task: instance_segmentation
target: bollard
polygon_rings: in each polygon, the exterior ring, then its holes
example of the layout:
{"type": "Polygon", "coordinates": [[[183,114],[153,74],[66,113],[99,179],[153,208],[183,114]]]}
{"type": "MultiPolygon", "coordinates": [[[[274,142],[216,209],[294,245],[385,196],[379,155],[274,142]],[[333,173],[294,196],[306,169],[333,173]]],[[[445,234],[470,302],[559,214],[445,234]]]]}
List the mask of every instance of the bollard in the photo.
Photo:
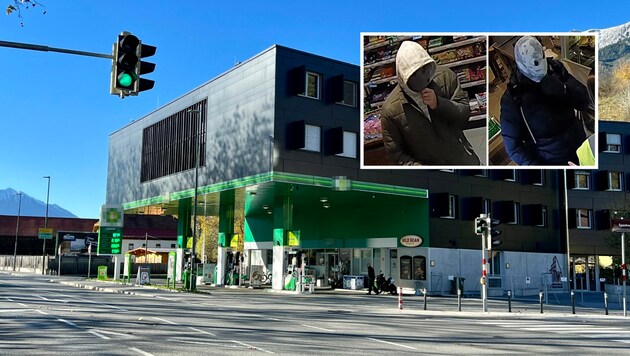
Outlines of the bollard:
{"type": "Polygon", "coordinates": [[[402,287],[399,287],[398,291],[399,291],[398,305],[398,309],[401,310],[403,309],[402,304],[403,303],[402,296],[402,287]]]}
{"type": "Polygon", "coordinates": [[[574,292],[572,289],[571,294],[571,300],[572,310],[572,314],[575,314],[575,301],[574,292]]]}
{"type": "Polygon", "coordinates": [[[542,290],[540,291],[539,292],[540,309],[540,313],[543,314],[543,294],[542,290]]]}
{"type": "Polygon", "coordinates": [[[605,311],[605,315],[609,315],[608,304],[608,296],[606,292],[604,292],[604,299],[605,311]]]}
{"type": "Polygon", "coordinates": [[[511,303],[512,299],[511,292],[510,290],[507,291],[508,297],[508,312],[512,313],[511,303]]]}
{"type": "Polygon", "coordinates": [[[425,287],[422,292],[423,292],[423,296],[424,302],[423,309],[426,310],[427,310],[427,291],[425,287]]]}
{"type": "Polygon", "coordinates": [[[462,312],[461,311],[461,291],[458,287],[457,293],[458,309],[458,311],[462,312]]]}

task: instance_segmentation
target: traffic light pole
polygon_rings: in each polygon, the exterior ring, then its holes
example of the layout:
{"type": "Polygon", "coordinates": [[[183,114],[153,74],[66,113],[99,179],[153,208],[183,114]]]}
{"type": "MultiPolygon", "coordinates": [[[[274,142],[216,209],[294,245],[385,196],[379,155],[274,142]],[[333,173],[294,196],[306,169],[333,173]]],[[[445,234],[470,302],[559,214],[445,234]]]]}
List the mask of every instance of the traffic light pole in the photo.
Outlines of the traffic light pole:
{"type": "MultiPolygon", "coordinates": [[[[481,278],[483,282],[482,285],[482,289],[481,293],[482,299],[483,312],[488,312],[487,303],[487,248],[486,243],[489,235],[489,230],[490,229],[486,228],[481,238],[482,242],[482,276],[481,278]]],[[[481,214],[480,217],[482,219],[486,219],[488,216],[485,214],[481,214]]]]}
{"type": "Polygon", "coordinates": [[[5,47],[21,49],[40,51],[47,52],[54,52],[87,56],[101,58],[112,59],[115,57],[111,54],[104,54],[67,49],[51,47],[47,46],[30,44],[13,42],[5,41],[0,41],[0,47],[5,47]]]}
{"type": "Polygon", "coordinates": [[[627,295],[627,289],[626,287],[627,283],[626,278],[627,280],[627,272],[625,258],[625,232],[621,232],[621,246],[622,260],[621,262],[623,267],[622,271],[623,289],[623,314],[625,318],[627,315],[626,299],[627,295]]]}

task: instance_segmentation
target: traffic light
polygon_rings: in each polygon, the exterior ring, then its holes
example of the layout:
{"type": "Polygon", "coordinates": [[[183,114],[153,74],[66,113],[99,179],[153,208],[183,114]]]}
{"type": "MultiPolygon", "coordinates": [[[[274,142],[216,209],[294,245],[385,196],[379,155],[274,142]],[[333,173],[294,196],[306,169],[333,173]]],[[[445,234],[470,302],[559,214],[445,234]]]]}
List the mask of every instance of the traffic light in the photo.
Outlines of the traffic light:
{"type": "Polygon", "coordinates": [[[486,218],[482,217],[479,217],[475,218],[475,234],[484,236],[487,230],[488,223],[486,218]]]}
{"type": "Polygon", "coordinates": [[[496,219],[487,218],[489,229],[488,227],[487,242],[487,249],[490,251],[493,247],[497,247],[502,244],[502,241],[494,238],[502,234],[502,231],[494,228],[497,226],[501,223],[500,220],[496,219]]]}
{"type": "Polygon", "coordinates": [[[155,81],[139,77],[155,70],[155,64],[141,61],[142,58],[153,56],[156,52],[156,47],[144,44],[134,35],[128,32],[124,32],[118,35],[117,41],[113,47],[113,57],[111,77],[110,93],[114,95],[118,95],[122,98],[131,95],[137,95],[139,92],[152,89],[155,81]]]}

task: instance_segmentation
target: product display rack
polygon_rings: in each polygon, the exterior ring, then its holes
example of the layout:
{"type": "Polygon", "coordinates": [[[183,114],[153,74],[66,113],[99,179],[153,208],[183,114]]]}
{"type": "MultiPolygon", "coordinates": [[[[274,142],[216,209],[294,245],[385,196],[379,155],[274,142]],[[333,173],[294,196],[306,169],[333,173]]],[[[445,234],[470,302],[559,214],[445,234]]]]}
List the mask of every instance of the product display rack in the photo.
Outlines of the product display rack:
{"type": "Polygon", "coordinates": [[[395,64],[397,51],[403,41],[410,40],[417,42],[423,46],[436,62],[450,68],[458,75],[462,89],[468,92],[471,105],[471,116],[464,129],[471,129],[486,126],[486,90],[487,36],[364,36],[363,56],[364,84],[364,164],[368,165],[391,164],[386,158],[380,130],[380,110],[388,95],[397,83],[395,64]]]}

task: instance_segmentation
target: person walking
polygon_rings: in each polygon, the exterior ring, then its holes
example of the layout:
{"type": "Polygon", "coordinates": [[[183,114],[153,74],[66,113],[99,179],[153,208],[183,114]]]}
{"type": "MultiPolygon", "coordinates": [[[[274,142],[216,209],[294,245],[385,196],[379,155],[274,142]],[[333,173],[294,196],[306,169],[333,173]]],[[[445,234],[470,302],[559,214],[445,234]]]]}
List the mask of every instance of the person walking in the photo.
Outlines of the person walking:
{"type": "Polygon", "coordinates": [[[374,287],[375,277],[375,273],[374,269],[371,265],[370,263],[367,264],[368,274],[368,295],[371,294],[371,293],[374,288],[375,294],[378,294],[378,292],[374,287]]]}

